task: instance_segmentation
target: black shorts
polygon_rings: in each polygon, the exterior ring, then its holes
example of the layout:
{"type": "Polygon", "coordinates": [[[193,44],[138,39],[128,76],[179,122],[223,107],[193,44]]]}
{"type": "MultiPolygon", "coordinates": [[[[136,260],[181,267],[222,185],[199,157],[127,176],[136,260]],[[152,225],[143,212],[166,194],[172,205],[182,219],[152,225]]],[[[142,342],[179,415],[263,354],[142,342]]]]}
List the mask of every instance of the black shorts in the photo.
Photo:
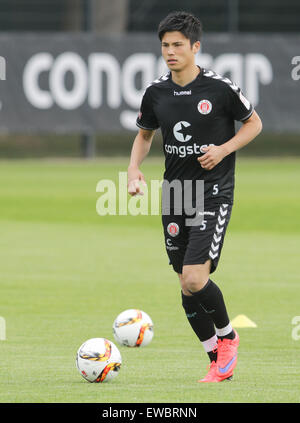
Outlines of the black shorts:
{"type": "Polygon", "coordinates": [[[223,245],[225,233],[230,219],[232,209],[232,205],[226,204],[219,204],[205,207],[202,224],[197,226],[187,226],[186,223],[187,216],[185,214],[177,215],[173,213],[169,215],[162,215],[162,219],[164,230],[166,250],[169,258],[169,264],[173,266],[174,271],[181,274],[183,265],[203,264],[209,259],[211,259],[211,274],[215,271],[217,267],[223,245]]]}

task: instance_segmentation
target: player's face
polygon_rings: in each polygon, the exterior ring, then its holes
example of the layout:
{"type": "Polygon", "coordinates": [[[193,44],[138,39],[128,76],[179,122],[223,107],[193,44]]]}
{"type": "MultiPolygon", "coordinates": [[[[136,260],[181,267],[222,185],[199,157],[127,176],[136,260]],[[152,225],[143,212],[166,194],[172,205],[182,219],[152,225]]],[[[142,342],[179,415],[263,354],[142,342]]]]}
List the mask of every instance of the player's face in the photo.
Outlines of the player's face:
{"type": "Polygon", "coordinates": [[[190,66],[193,66],[195,62],[195,55],[199,50],[200,46],[200,42],[198,41],[191,45],[190,40],[185,37],[181,32],[175,31],[170,32],[166,32],[163,37],[161,42],[162,48],[162,55],[167,65],[171,71],[179,72],[185,69],[190,66]]]}

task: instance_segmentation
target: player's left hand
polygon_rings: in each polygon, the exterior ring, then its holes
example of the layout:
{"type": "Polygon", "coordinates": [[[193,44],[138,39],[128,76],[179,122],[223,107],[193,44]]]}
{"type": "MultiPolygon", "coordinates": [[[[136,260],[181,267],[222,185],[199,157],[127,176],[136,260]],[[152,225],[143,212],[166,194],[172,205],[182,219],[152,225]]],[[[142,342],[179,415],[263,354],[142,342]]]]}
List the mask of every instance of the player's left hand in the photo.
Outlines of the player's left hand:
{"type": "Polygon", "coordinates": [[[197,158],[197,159],[201,166],[203,168],[206,170],[210,170],[214,168],[218,163],[222,161],[226,154],[222,146],[209,146],[201,149],[206,153],[204,155],[197,158]]]}

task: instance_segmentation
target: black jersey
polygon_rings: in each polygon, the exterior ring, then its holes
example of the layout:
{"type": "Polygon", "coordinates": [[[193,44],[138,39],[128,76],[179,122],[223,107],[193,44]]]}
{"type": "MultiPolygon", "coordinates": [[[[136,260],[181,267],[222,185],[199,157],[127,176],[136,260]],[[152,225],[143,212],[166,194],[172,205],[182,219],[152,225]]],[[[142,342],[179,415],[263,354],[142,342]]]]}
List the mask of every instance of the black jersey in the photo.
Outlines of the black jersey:
{"type": "Polygon", "coordinates": [[[249,118],[253,112],[253,107],[243,95],[239,87],[227,78],[222,77],[211,70],[202,69],[195,80],[183,87],[174,83],[171,77],[171,72],[154,81],[145,91],[136,123],[138,127],[150,130],[161,128],[165,158],[165,166],[164,179],[170,182],[176,179],[181,181],[188,180],[204,180],[204,203],[233,203],[235,163],[235,152],[227,156],[211,170],[204,170],[196,159],[204,153],[202,148],[211,145],[221,145],[233,137],[235,133],[235,127],[234,120],[243,121],[249,118]]]}

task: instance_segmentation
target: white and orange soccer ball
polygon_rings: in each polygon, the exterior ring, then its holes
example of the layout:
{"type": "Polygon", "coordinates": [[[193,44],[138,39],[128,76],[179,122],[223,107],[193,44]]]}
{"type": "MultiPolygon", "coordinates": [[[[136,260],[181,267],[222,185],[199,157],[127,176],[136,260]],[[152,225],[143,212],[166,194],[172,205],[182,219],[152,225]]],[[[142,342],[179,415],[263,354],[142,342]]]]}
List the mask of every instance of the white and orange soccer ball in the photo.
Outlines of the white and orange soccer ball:
{"type": "Polygon", "coordinates": [[[154,333],[153,327],[153,323],[149,315],[143,311],[136,309],[130,309],[124,311],[118,315],[113,324],[113,331],[115,339],[120,345],[131,347],[143,347],[148,345],[151,341],[153,337],[154,333]]]}
{"type": "Polygon", "coordinates": [[[83,343],[78,349],[76,357],[76,362],[77,368],[82,377],[88,381],[94,383],[101,383],[110,381],[118,375],[122,361],[121,355],[114,343],[104,338],[92,338],[83,343]]]}

